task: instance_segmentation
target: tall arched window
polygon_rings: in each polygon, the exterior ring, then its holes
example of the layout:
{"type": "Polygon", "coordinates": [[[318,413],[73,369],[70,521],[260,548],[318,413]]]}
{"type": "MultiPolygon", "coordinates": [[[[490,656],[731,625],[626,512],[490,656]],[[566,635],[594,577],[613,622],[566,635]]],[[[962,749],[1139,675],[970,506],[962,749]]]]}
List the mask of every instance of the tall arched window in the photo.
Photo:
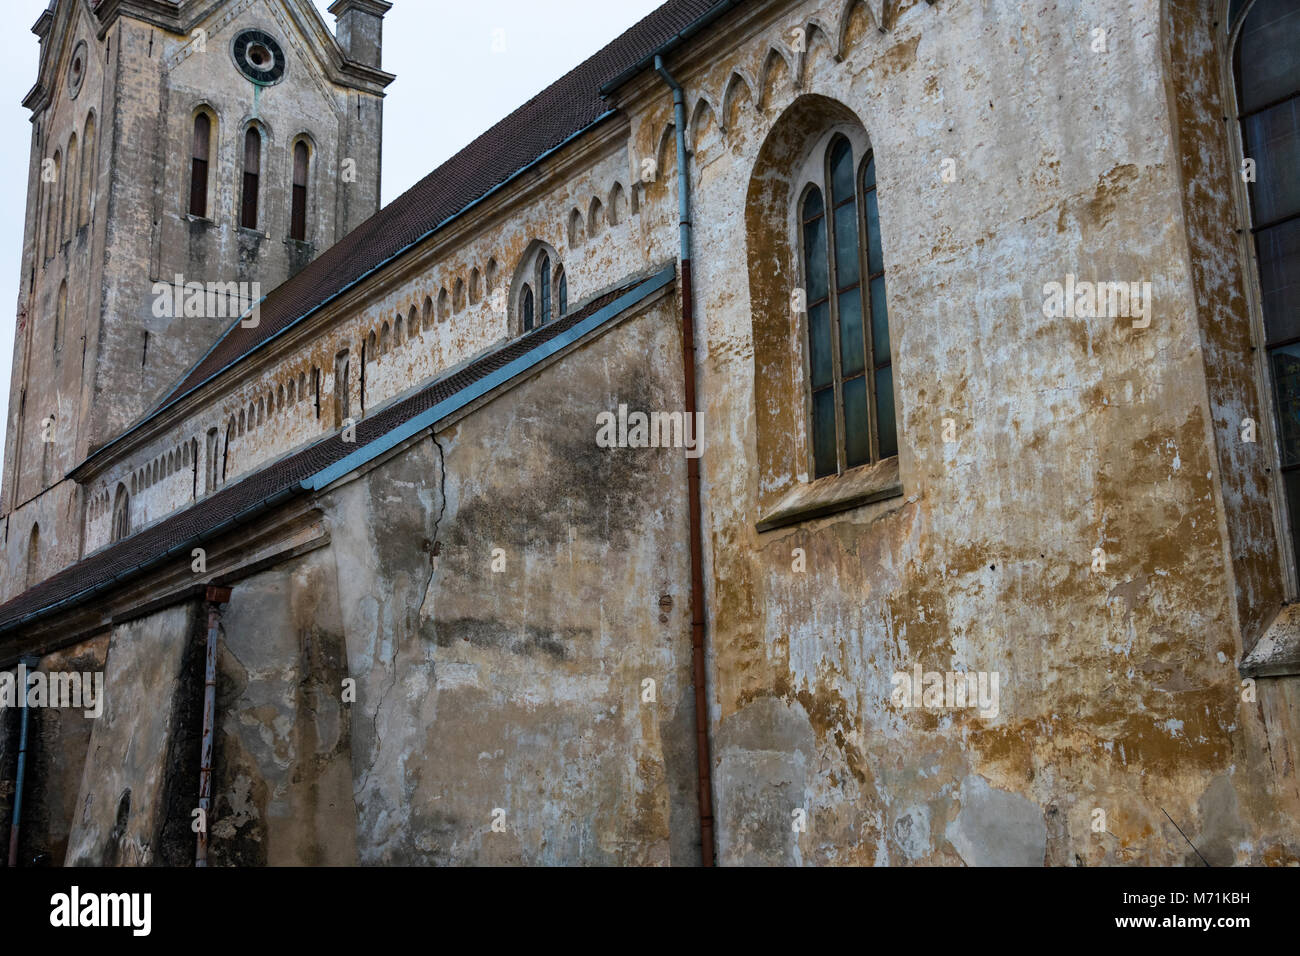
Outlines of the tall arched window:
{"type": "Polygon", "coordinates": [[[524,332],[530,331],[534,326],[534,300],[533,293],[530,286],[524,285],[520,295],[522,328],[524,332]]]}
{"type": "Polygon", "coordinates": [[[539,260],[538,274],[540,325],[546,325],[552,318],[550,260],[548,255],[543,254],[539,260]]]}
{"type": "Polygon", "coordinates": [[[195,116],[193,128],[189,213],[195,217],[208,218],[208,199],[209,167],[211,148],[211,119],[206,113],[200,112],[195,116]]]}
{"type": "Polygon", "coordinates": [[[856,175],[852,148],[848,140],[838,135],[827,147],[822,182],[810,185],[804,192],[799,211],[806,297],[810,403],[810,441],[815,479],[897,454],[897,444],[883,270],[875,192],[874,160],[869,153],[860,175],[856,175]],[[867,276],[869,295],[863,296],[863,276],[867,276]]]}
{"type": "Polygon", "coordinates": [[[78,137],[73,133],[69,141],[66,153],[66,172],[62,180],[61,223],[61,235],[64,242],[70,241],[75,231],[76,209],[78,204],[77,189],[79,184],[78,167],[78,137]]]}
{"type": "Polygon", "coordinates": [[[67,284],[65,280],[60,285],[57,295],[56,312],[53,333],[53,349],[56,354],[61,351],[66,331],[67,299],[67,284]]]}
{"type": "Polygon", "coordinates": [[[307,241],[307,215],[309,156],[309,149],[305,141],[299,140],[294,148],[292,198],[290,238],[300,241],[307,241]]]}
{"type": "Polygon", "coordinates": [[[261,150],[261,136],[257,128],[250,126],[246,132],[244,142],[242,200],[241,207],[241,226],[250,229],[256,229],[258,225],[258,195],[260,184],[261,150]]]}
{"type": "Polygon", "coordinates": [[[40,553],[40,539],[39,524],[34,524],[30,534],[26,558],[25,579],[25,586],[30,588],[39,582],[40,553]]]}
{"type": "Polygon", "coordinates": [[[568,301],[567,278],[565,271],[562,266],[557,272],[557,283],[558,313],[561,318],[568,313],[568,301]]]}
{"type": "Polygon", "coordinates": [[[1292,540],[1300,566],[1300,175],[1296,174],[1300,158],[1300,9],[1293,0],[1255,0],[1241,26],[1234,59],[1238,114],[1244,158],[1254,161],[1255,178],[1248,188],[1252,232],[1257,262],[1267,363],[1275,404],[1281,470],[1292,540]]]}
{"type": "Polygon", "coordinates": [[[58,201],[62,155],[60,151],[55,152],[51,168],[52,178],[48,184],[47,191],[45,231],[45,257],[49,258],[53,256],[57,247],[59,219],[58,212],[58,201]]]}
{"type": "Polygon", "coordinates": [[[111,529],[111,541],[115,542],[125,539],[130,533],[130,496],[124,484],[119,484],[115,496],[111,529]]]}
{"type": "Polygon", "coordinates": [[[84,226],[89,224],[93,190],[96,182],[95,169],[96,164],[95,145],[95,117],[93,113],[88,116],[84,130],[81,165],[80,205],[78,213],[78,227],[84,226]]]}

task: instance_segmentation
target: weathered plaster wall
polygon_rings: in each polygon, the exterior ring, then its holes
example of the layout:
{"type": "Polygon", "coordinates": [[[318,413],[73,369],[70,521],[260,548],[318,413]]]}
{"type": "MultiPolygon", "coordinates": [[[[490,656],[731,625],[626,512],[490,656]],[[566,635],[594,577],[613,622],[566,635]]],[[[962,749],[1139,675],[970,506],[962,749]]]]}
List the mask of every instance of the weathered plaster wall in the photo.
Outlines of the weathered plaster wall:
{"type": "Polygon", "coordinates": [[[194,605],[179,605],[112,629],[105,667],[106,698],[103,715],[94,721],[68,837],[67,865],[183,865],[193,861],[194,835],[190,831],[190,811],[197,806],[199,748],[202,716],[204,620],[194,605]]]}
{"type": "MultiPolygon", "coordinates": [[[[1214,99],[1204,18],[1173,0],[1096,0],[1088,5],[969,0],[895,4],[884,33],[867,3],[772,4],[725,38],[705,38],[674,67],[687,89],[695,227],[715,812],[722,863],[1071,864],[1199,862],[1174,823],[1212,864],[1297,862],[1299,696],[1293,678],[1263,679],[1245,697],[1235,664],[1280,595],[1266,492],[1256,458],[1231,440],[1255,398],[1241,365],[1249,338],[1228,219],[1230,165],[1214,99]],[[802,144],[833,128],[862,134],[876,155],[899,427],[898,496],[760,534],[754,527],[774,502],[808,483],[802,316],[788,306],[802,276],[791,241],[790,180],[802,144]],[[1078,279],[1152,283],[1152,321],[1045,317],[1044,284],[1078,279]],[[925,669],[998,674],[998,714],[896,706],[891,676],[925,669]]],[[[215,855],[221,862],[520,863],[693,863],[698,857],[681,453],[595,447],[595,414],[618,406],[673,411],[681,406],[676,309],[666,301],[321,499],[332,530],[330,546],[239,584],[226,626],[215,855]],[[334,705],[345,677],[356,679],[357,702],[334,705]],[[641,701],[644,678],[657,681],[657,702],[641,701]]],[[[207,428],[256,419],[230,447],[232,477],[334,427],[334,354],[350,349],[350,407],[361,408],[360,346],[389,323],[389,347],[366,365],[366,409],[516,331],[490,301],[489,263],[503,286],[538,238],[561,254],[574,304],[676,248],[676,177],[669,94],[656,79],[628,92],[626,137],[578,158],[555,183],[533,182],[329,315],[295,351],[266,358],[209,405],[116,463],[104,490],[207,428]],[[627,186],[628,217],[598,228],[618,202],[612,183],[627,186]],[[322,370],[322,413],[301,387],[322,370]]],[[[72,831],[69,861],[130,850],[142,859],[160,785],[156,766],[132,757],[125,772],[82,785],[92,802],[72,831]],[[128,776],[146,801],[111,833],[128,776]]],[[[109,672],[163,640],[160,616],[115,630],[109,672]]],[[[131,679],[152,692],[175,681],[180,654],[171,644],[131,679]]],[[[126,747],[121,718],[94,727],[90,757],[126,747]]],[[[183,503],[175,473],[144,509],[148,521],[183,503]]],[[[142,714],[150,741],[167,737],[166,714],[142,714]]]]}
{"type": "MultiPolygon", "coordinates": [[[[779,81],[728,123],[732,163],[697,178],[698,287],[708,331],[703,380],[712,450],[706,457],[719,837],[724,862],[995,862],[997,846],[1011,840],[1021,861],[1180,863],[1192,853],[1163,815],[1166,810],[1216,863],[1277,860],[1296,856],[1291,771],[1270,763],[1259,708],[1241,703],[1233,594],[1224,542],[1175,154],[1168,138],[1148,134],[1167,125],[1158,3],[1096,3],[1078,17],[1043,19],[1032,4],[955,2],[899,11],[888,34],[865,30],[844,61],[808,55],[800,89],[779,81]],[[903,497],[761,535],[756,532],[766,464],[756,423],[759,401],[799,408],[798,378],[776,399],[756,376],[790,340],[787,316],[753,307],[746,258],[769,256],[786,302],[799,277],[790,251],[755,248],[753,222],[785,211],[744,206],[759,146],[801,91],[843,104],[865,127],[876,156],[899,421],[903,497]],[[1131,319],[1045,319],[1042,286],[1070,272],[1082,279],[1153,282],[1155,310],[1150,329],[1133,329],[1131,319]],[[1000,715],[986,720],[969,711],[901,711],[890,702],[892,673],[923,669],[999,672],[1000,715]],[[1109,53],[1090,51],[1091,27],[1108,29],[1109,53]],[[810,820],[806,834],[792,831],[791,812],[802,807],[810,820]],[[1107,810],[1107,832],[1089,830],[1094,808],[1107,810]],[[941,441],[942,418],[956,420],[957,442],[941,441]],[[957,182],[942,182],[942,159],[956,159],[957,182]],[[1091,571],[1096,547],[1106,550],[1106,570],[1091,571]],[[796,547],[806,555],[806,571],[793,570],[796,547]]],[[[804,7],[736,58],[755,77],[793,27],[810,25],[804,7]]],[[[711,64],[690,89],[723,90],[731,62],[711,64]]]]}
{"type": "MultiPolygon", "coordinates": [[[[346,865],[356,863],[356,815],[352,792],[351,722],[348,705],[342,703],[346,661],[334,561],[329,552],[319,550],[238,583],[223,614],[223,634],[218,663],[218,732],[215,757],[214,800],[211,840],[213,865],[346,865]]],[[[385,582],[371,581],[371,587],[382,592],[385,582]]]]}
{"type": "Polygon", "coordinates": [[[679,409],[675,309],[665,304],[621,326],[452,426],[329,496],[349,663],[359,691],[352,713],[359,856],[363,863],[693,863],[698,859],[683,490],[685,461],[677,450],[599,449],[594,443],[596,414],[625,402],[634,408],[679,409]],[[655,702],[642,702],[644,679],[656,682],[655,702]],[[505,832],[491,831],[498,808],[505,832]]]}
{"type": "MultiPolygon", "coordinates": [[[[77,810],[84,770],[84,762],[96,718],[86,714],[94,709],[83,691],[82,707],[61,707],[50,697],[48,706],[32,708],[29,715],[29,750],[20,845],[20,859],[24,865],[61,865],[66,858],[70,828],[77,810]]],[[[103,673],[109,640],[105,635],[41,657],[38,669],[48,679],[50,675],[93,675],[103,673]]]]}

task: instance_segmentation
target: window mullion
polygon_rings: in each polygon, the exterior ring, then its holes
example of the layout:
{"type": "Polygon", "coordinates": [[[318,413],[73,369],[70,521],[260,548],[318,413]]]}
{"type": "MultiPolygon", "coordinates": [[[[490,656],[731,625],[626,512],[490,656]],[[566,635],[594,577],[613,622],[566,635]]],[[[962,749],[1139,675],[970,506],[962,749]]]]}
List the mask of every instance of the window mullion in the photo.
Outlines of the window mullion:
{"type": "Polygon", "coordinates": [[[866,229],[867,206],[865,193],[862,188],[863,174],[860,169],[854,172],[854,191],[857,198],[856,209],[856,226],[858,233],[858,250],[860,278],[858,286],[862,313],[864,352],[864,385],[867,398],[868,414],[870,459],[873,463],[880,460],[879,428],[877,417],[877,401],[875,384],[876,372],[874,330],[874,318],[872,313],[871,276],[869,265],[868,235],[866,229]]]}
{"type": "Polygon", "coordinates": [[[836,445],[837,473],[841,474],[847,470],[847,438],[843,404],[843,371],[840,341],[838,277],[836,267],[835,218],[836,214],[829,172],[825,181],[826,211],[823,220],[827,236],[827,269],[833,391],[836,428],[836,445]]]}

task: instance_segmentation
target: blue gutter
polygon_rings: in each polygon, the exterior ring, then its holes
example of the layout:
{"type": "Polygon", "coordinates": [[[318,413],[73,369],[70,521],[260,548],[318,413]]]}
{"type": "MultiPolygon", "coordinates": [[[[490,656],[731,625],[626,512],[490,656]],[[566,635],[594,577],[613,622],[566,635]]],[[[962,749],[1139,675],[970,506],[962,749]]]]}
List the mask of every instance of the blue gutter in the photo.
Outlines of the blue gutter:
{"type": "Polygon", "coordinates": [[[37,619],[86,601],[128,579],[156,568],[197,544],[211,540],[229,529],[246,523],[296,495],[319,491],[353,470],[366,464],[410,438],[561,350],[673,281],[677,270],[671,264],[652,277],[562,333],[530,350],[518,358],[395,428],[332,465],[249,506],[234,516],[176,545],[147,561],[127,569],[100,583],[0,626],[0,635],[37,619]]]}
{"type": "MultiPolygon", "coordinates": [[[[163,404],[129,429],[100,448],[70,472],[70,476],[145,425],[166,410],[221,376],[230,369],[285,334],[348,291],[355,287],[488,199],[540,163],[615,114],[616,110],[609,109],[553,147],[544,152],[480,196],[432,227],[417,238],[359,276],[283,328],[188,390],[163,404]]],[[[220,337],[218,343],[228,337],[241,323],[237,322],[220,337]]],[[[199,367],[202,359],[189,370],[199,367]]],[[[215,348],[215,344],[203,358],[215,348]]]]}

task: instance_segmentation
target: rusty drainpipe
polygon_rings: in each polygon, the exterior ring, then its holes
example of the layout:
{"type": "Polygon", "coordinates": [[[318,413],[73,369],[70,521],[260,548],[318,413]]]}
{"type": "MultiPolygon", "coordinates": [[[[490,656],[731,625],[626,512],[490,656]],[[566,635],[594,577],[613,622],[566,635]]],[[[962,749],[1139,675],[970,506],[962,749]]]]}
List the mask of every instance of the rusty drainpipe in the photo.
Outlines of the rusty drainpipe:
{"type": "MultiPolygon", "coordinates": [[[[13,810],[7,866],[14,869],[18,864],[19,836],[25,775],[26,754],[28,747],[28,728],[27,681],[25,677],[19,690],[20,696],[20,731],[13,810]]],[[[40,659],[35,657],[25,657],[20,660],[20,672],[25,674],[39,667],[40,659]]]]}
{"type": "Polygon", "coordinates": [[[207,867],[208,840],[207,836],[211,805],[211,785],[215,715],[216,665],[216,656],[221,615],[220,606],[229,602],[232,593],[230,588],[208,587],[206,591],[208,621],[205,662],[204,708],[200,763],[199,807],[201,811],[201,826],[197,836],[196,867],[207,867]]]}
{"type": "MultiPolygon", "coordinates": [[[[711,806],[711,754],[706,684],[705,625],[699,456],[687,455],[688,503],[691,571],[692,650],[695,692],[695,719],[697,743],[698,791],[701,831],[702,864],[708,868],[714,865],[713,816],[711,806]]],[[[693,427],[697,420],[694,321],[691,262],[692,244],[688,168],[685,137],[686,117],[683,91],[665,66],[661,55],[655,55],[654,67],[672,91],[673,98],[679,202],[680,276],[685,417],[693,427]]],[[[697,427],[695,437],[697,449],[702,438],[697,427]]]]}

